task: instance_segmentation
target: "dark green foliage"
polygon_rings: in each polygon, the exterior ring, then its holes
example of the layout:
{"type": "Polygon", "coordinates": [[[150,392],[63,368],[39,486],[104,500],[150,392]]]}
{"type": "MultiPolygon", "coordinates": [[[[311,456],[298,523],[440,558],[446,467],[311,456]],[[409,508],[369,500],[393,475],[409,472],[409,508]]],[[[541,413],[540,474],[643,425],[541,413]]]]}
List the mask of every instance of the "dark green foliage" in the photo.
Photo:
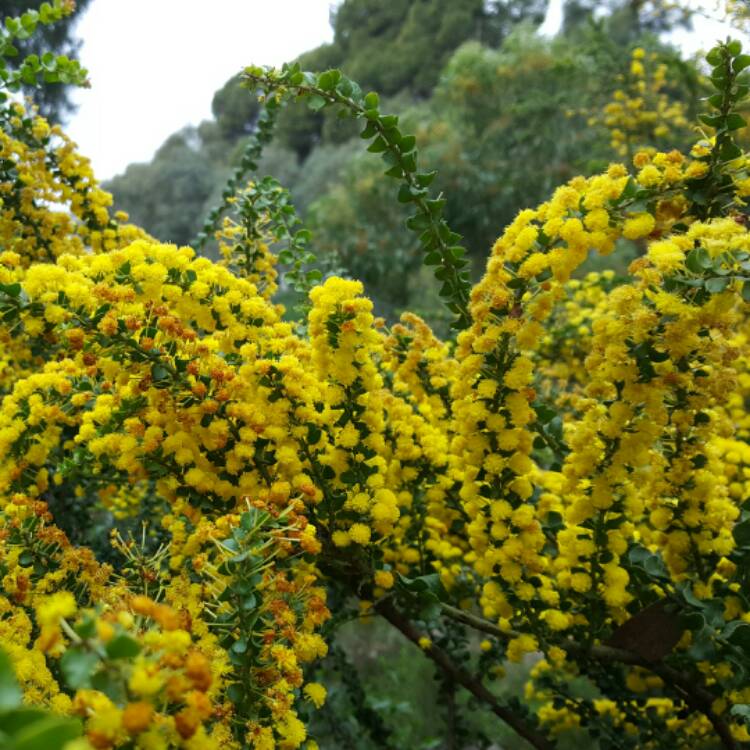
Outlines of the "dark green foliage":
{"type": "MultiPolygon", "coordinates": [[[[77,57],[81,42],[75,35],[75,29],[77,22],[88,6],[91,0],[77,0],[76,9],[72,15],[51,25],[40,25],[32,36],[28,39],[16,41],[15,45],[18,50],[18,59],[22,59],[28,55],[35,54],[41,56],[48,51],[58,55],[66,55],[71,58],[77,57]]],[[[24,93],[31,95],[34,101],[39,107],[40,113],[52,122],[65,122],[76,108],[70,97],[70,87],[66,85],[45,86],[25,85],[24,93]]],[[[42,0],[0,0],[0,19],[18,16],[29,10],[39,8],[42,0]]]]}
{"type": "MultiPolygon", "coordinates": [[[[595,30],[546,42],[522,27],[497,50],[470,41],[453,54],[430,101],[407,109],[400,121],[417,136],[421,164],[439,167],[435,186],[450,197],[444,212],[449,225],[463,237],[476,270],[480,269],[494,240],[522,207],[534,205],[544,200],[555,188],[577,174],[599,171],[615,158],[604,130],[587,127],[583,115],[568,116],[577,109],[598,111],[611,96],[613,79],[628,55],[595,30]]],[[[356,278],[362,278],[383,314],[424,303],[424,288],[415,287],[415,272],[421,261],[417,243],[403,230],[404,208],[391,199],[389,185],[378,178],[379,166],[372,157],[362,155],[350,161],[335,182],[310,206],[308,221],[321,252],[336,247],[345,266],[356,278]]],[[[686,99],[693,84],[694,68],[675,66],[673,90],[686,99]]],[[[326,147],[336,155],[345,150],[326,147]]],[[[317,149],[306,163],[313,163],[317,149]]]]}
{"type": "Polygon", "coordinates": [[[380,156],[387,167],[384,174],[398,182],[397,201],[408,207],[411,214],[406,221],[406,227],[419,237],[419,244],[424,254],[424,265],[435,266],[435,278],[442,283],[439,293],[449,310],[455,315],[454,326],[462,329],[469,324],[468,301],[470,284],[465,249],[461,244],[461,236],[452,230],[444,219],[445,199],[431,190],[436,173],[420,171],[415,136],[399,129],[399,116],[383,114],[379,108],[379,95],[374,92],[364,94],[359,85],[335,69],[317,74],[301,71],[298,64],[292,64],[279,72],[247,67],[243,80],[250,90],[259,90],[266,99],[282,97],[304,99],[310,110],[332,109],[359,122],[363,126],[359,136],[370,143],[366,150],[380,156]]]}
{"type": "Polygon", "coordinates": [[[692,15],[685,4],[674,3],[663,0],[599,0],[565,0],[563,8],[563,31],[570,32],[587,25],[597,25],[606,30],[613,40],[621,44],[633,43],[644,33],[662,33],[678,27],[691,27],[692,15]]]}
{"type": "Polygon", "coordinates": [[[750,64],[750,55],[742,54],[739,41],[732,41],[727,44],[718,46],[710,51],[706,59],[711,66],[710,80],[717,92],[707,98],[708,111],[700,115],[701,122],[715,129],[715,138],[710,155],[703,160],[710,166],[705,176],[692,182],[688,196],[699,209],[697,213],[701,220],[724,215],[734,199],[734,187],[732,179],[726,172],[726,164],[741,156],[743,152],[735,141],[735,132],[746,127],[746,121],[739,111],[750,90],[750,82],[746,71],[750,64]]]}
{"type": "Polygon", "coordinates": [[[12,663],[4,651],[0,651],[0,746],[5,750],[63,750],[69,743],[82,735],[82,725],[80,720],[60,717],[42,708],[24,706],[22,702],[22,694],[15,677],[12,663]]]}
{"type": "Polygon", "coordinates": [[[538,25],[543,20],[547,4],[546,0],[513,0],[486,3],[482,0],[395,0],[386,4],[376,0],[349,0],[337,10],[334,20],[334,44],[341,49],[341,67],[364,87],[375,89],[386,96],[407,90],[419,99],[428,96],[437,83],[441,70],[454,50],[467,39],[478,39],[494,46],[498,46],[519,22],[528,20],[538,25]]]}
{"type": "MultiPolygon", "coordinates": [[[[294,151],[300,159],[305,160],[321,139],[325,122],[325,117],[322,113],[318,113],[303,107],[285,108],[279,115],[277,131],[277,137],[280,143],[294,151]]],[[[336,44],[324,44],[299,56],[297,60],[303,69],[312,70],[324,70],[342,66],[342,57],[340,49],[336,44]]],[[[247,96],[247,90],[237,88],[239,95],[247,96]]]]}
{"type": "Polygon", "coordinates": [[[404,223],[409,215],[405,208],[393,200],[392,186],[382,179],[380,166],[372,157],[362,156],[349,163],[339,183],[333,185],[310,207],[309,224],[313,229],[317,246],[322,254],[335,251],[344,266],[370,290],[379,312],[394,318],[408,304],[410,279],[422,262],[417,239],[404,230],[404,223]]]}
{"type": "MultiPolygon", "coordinates": [[[[327,686],[328,698],[322,709],[309,712],[310,731],[325,750],[438,750],[442,748],[488,748],[500,746],[506,750],[525,750],[530,746],[517,737],[491,714],[461,691],[455,693],[455,714],[450,714],[450,701],[432,663],[423,656],[419,649],[378,619],[346,623],[328,638],[336,643],[313,677],[327,686]]],[[[493,692],[504,697],[520,697],[529,668],[528,664],[511,667],[505,679],[491,683],[493,692]]],[[[478,642],[473,640],[469,646],[471,662],[480,669],[478,642]]],[[[569,750],[564,744],[559,750],[569,750]]]]}
{"type": "MultiPolygon", "coordinates": [[[[305,70],[340,69],[367,90],[375,90],[387,97],[404,92],[416,100],[428,98],[438,81],[442,69],[455,49],[467,40],[474,39],[495,46],[499,45],[519,22],[526,21],[539,25],[544,17],[548,0],[511,0],[486,3],[481,0],[392,0],[386,3],[376,0],[345,0],[333,15],[334,41],[302,55],[296,61],[305,70]]],[[[305,159],[318,142],[338,142],[352,132],[335,127],[333,118],[300,109],[289,109],[280,117],[279,138],[305,159]]]]}
{"type": "Polygon", "coordinates": [[[222,137],[230,141],[235,140],[251,132],[255,126],[260,109],[260,105],[254,97],[249,97],[239,89],[239,76],[234,76],[225,83],[223,87],[215,93],[212,102],[212,112],[222,137]]]}

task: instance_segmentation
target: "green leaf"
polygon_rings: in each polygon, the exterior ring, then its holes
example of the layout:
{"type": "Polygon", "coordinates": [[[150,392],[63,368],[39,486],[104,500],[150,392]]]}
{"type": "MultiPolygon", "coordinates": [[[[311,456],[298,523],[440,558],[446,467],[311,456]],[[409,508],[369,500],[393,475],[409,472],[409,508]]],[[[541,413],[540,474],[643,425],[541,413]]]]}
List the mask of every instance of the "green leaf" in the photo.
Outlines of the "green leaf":
{"type": "Polygon", "coordinates": [[[317,83],[319,88],[325,91],[331,91],[335,86],[338,80],[335,74],[339,71],[327,71],[322,73],[318,77],[318,81],[317,83]]]}
{"type": "Polygon", "coordinates": [[[313,425],[309,425],[308,428],[307,439],[307,443],[311,446],[316,444],[320,439],[322,435],[322,430],[317,426],[313,425]]]}
{"type": "Polygon", "coordinates": [[[74,630],[82,639],[92,638],[96,633],[96,622],[94,618],[89,616],[80,622],[76,624],[74,630]]]}
{"type": "Polygon", "coordinates": [[[737,716],[744,719],[745,723],[750,724],[750,704],[736,704],[731,707],[730,714],[733,716],[737,716]]]}
{"type": "Polygon", "coordinates": [[[710,256],[704,248],[700,247],[691,251],[686,257],[685,264],[687,269],[697,274],[702,274],[704,270],[710,268],[712,264],[712,260],[710,256]]]}
{"type": "Polygon", "coordinates": [[[720,159],[725,162],[734,160],[742,156],[742,150],[734,143],[728,140],[724,144],[720,152],[720,159]]]}
{"type": "Polygon", "coordinates": [[[705,630],[694,637],[692,644],[687,652],[690,657],[696,661],[704,661],[713,659],[716,654],[716,648],[711,638],[710,633],[705,630]]]}
{"type": "Polygon", "coordinates": [[[365,140],[374,137],[378,132],[376,123],[372,119],[366,123],[366,124],[360,134],[360,137],[365,140]]]}
{"type": "Polygon", "coordinates": [[[17,683],[12,665],[9,658],[5,652],[0,649],[0,710],[5,710],[14,708],[20,705],[22,700],[22,693],[17,683]]]}
{"type": "Polygon", "coordinates": [[[542,424],[545,424],[551,421],[557,415],[557,411],[546,404],[542,402],[536,402],[532,405],[536,413],[538,421],[542,424]]]}
{"type": "Polygon", "coordinates": [[[234,642],[231,647],[231,650],[238,654],[244,654],[247,650],[248,646],[247,639],[241,638],[234,642]]]}
{"type": "Polygon", "coordinates": [[[399,581],[402,587],[407,590],[415,593],[430,592],[438,596],[443,590],[439,574],[433,573],[411,579],[399,574],[399,581]]]}
{"type": "Polygon", "coordinates": [[[100,671],[91,677],[91,685],[92,689],[97,690],[103,693],[116,703],[122,703],[126,701],[125,686],[121,677],[115,673],[104,671],[100,671]]]}
{"type": "Polygon", "coordinates": [[[736,542],[740,547],[750,547],[750,519],[738,524],[733,528],[733,535],[736,542]]]}
{"type": "Polygon", "coordinates": [[[368,146],[367,151],[373,153],[381,153],[387,150],[388,144],[386,140],[380,135],[378,135],[374,142],[368,146]]]}
{"type": "Polygon", "coordinates": [[[154,384],[163,384],[169,381],[170,373],[162,364],[157,363],[152,365],[151,372],[151,376],[154,384]]]}
{"type": "Polygon", "coordinates": [[[415,176],[415,180],[420,187],[425,188],[429,186],[434,180],[437,174],[437,172],[433,170],[433,171],[426,173],[417,173],[415,176]]]}
{"type": "Polygon", "coordinates": [[[668,574],[665,565],[658,554],[653,554],[645,560],[643,567],[646,573],[653,578],[668,579],[668,574]]]}
{"type": "Polygon", "coordinates": [[[245,694],[245,690],[240,683],[232,683],[227,689],[226,693],[229,700],[234,703],[238,703],[242,701],[245,694]]]}
{"type": "Polygon", "coordinates": [[[45,711],[39,708],[19,708],[10,711],[0,712],[0,732],[7,734],[14,735],[20,730],[27,726],[44,719],[47,715],[45,711]]]}
{"type": "Polygon", "coordinates": [[[44,719],[28,726],[16,735],[13,750],[62,750],[65,744],[81,736],[82,732],[82,726],[79,720],[65,718],[53,716],[49,716],[44,719]]]}
{"type": "Polygon", "coordinates": [[[91,676],[99,663],[99,658],[96,654],[76,648],[71,648],[65,652],[60,661],[61,670],[69,687],[75,690],[80,688],[89,687],[90,685],[91,676]]]}
{"type": "Polygon", "coordinates": [[[0,291],[8,296],[13,297],[18,297],[21,292],[21,286],[18,282],[10,284],[0,284],[0,291]]]}
{"type": "Polygon", "coordinates": [[[326,100],[322,96],[317,94],[313,94],[307,99],[307,104],[310,109],[314,111],[318,111],[326,106],[326,100]]]}
{"type": "Polygon", "coordinates": [[[414,148],[416,143],[416,139],[414,135],[404,135],[400,140],[398,145],[404,153],[408,153],[414,148]]]}
{"type": "Polygon", "coordinates": [[[418,615],[420,619],[426,622],[436,621],[440,616],[442,612],[442,607],[439,601],[435,601],[434,599],[429,599],[420,603],[419,611],[418,615]]]}
{"type": "Polygon", "coordinates": [[[719,293],[724,291],[727,287],[729,283],[729,278],[725,277],[712,277],[714,278],[707,279],[705,285],[706,290],[711,293],[719,293]]]}
{"type": "Polygon", "coordinates": [[[699,117],[700,121],[712,128],[719,129],[724,126],[725,119],[722,114],[700,114],[699,117]]]}
{"type": "Polygon", "coordinates": [[[446,203],[446,199],[442,198],[432,200],[426,201],[426,205],[429,211],[430,215],[434,218],[440,217],[446,203]]]}
{"type": "Polygon", "coordinates": [[[306,279],[308,283],[316,283],[321,281],[323,277],[322,272],[318,269],[313,269],[306,272],[306,279]]]}
{"type": "Polygon", "coordinates": [[[722,637],[732,644],[740,648],[747,653],[750,653],[750,623],[742,621],[735,621],[727,624],[722,633],[722,637]]]}
{"type": "Polygon", "coordinates": [[[708,458],[702,454],[698,454],[692,457],[691,462],[695,468],[700,469],[705,467],[708,462],[708,458]]]}
{"type": "Polygon", "coordinates": [[[133,658],[140,653],[141,647],[135,638],[123,633],[113,637],[106,645],[106,653],[112,659],[133,658]]]}
{"type": "Polygon", "coordinates": [[[680,621],[685,628],[693,632],[701,632],[706,626],[706,621],[704,616],[699,612],[690,612],[681,616],[680,621]]]}
{"type": "Polygon", "coordinates": [[[722,62],[723,58],[723,53],[720,47],[715,47],[710,50],[706,56],[706,60],[710,65],[714,66],[718,65],[722,62]]]}
{"type": "Polygon", "coordinates": [[[739,113],[733,112],[727,115],[726,122],[726,126],[727,130],[731,131],[741,129],[746,127],[746,121],[739,113]]]}
{"type": "Polygon", "coordinates": [[[414,197],[411,187],[407,184],[402,184],[399,189],[397,199],[400,203],[408,203],[413,201],[414,197]]]}

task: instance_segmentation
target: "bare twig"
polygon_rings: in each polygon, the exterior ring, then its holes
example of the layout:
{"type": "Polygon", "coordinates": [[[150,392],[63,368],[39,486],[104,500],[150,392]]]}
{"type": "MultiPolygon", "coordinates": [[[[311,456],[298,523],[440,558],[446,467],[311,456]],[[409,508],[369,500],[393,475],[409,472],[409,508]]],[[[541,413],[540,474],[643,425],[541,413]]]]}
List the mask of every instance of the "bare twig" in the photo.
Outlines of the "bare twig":
{"type": "MultiPolygon", "coordinates": [[[[714,696],[691,677],[661,662],[651,662],[630,651],[612,646],[600,645],[589,646],[571,639],[566,639],[557,644],[571,656],[586,657],[602,662],[617,662],[641,667],[652,672],[660,677],[674,689],[691,709],[705,715],[711,723],[726,750],[737,750],[737,745],[727,724],[712,708],[714,696]]],[[[442,610],[448,617],[471,627],[499,638],[506,639],[517,637],[519,633],[511,629],[505,630],[487,620],[447,604],[441,604],[442,610]]]]}
{"type": "MultiPolygon", "coordinates": [[[[466,689],[481,701],[488,705],[493,712],[516,732],[538,750],[554,750],[555,744],[525,724],[517,715],[501,704],[493,694],[479,681],[453,662],[447,653],[434,644],[423,652],[452,680],[466,689]]],[[[408,619],[394,607],[391,600],[383,600],[374,606],[377,612],[417,646],[422,635],[408,619]]]]}

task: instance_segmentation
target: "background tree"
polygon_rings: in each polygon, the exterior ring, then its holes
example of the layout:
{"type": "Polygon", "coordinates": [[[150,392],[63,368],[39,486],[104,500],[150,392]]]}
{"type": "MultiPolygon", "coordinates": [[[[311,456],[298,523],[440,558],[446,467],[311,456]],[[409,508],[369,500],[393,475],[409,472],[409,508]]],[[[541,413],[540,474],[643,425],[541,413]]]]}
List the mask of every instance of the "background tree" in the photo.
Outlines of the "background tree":
{"type": "MultiPolygon", "coordinates": [[[[423,145],[425,163],[439,165],[438,187],[453,197],[446,208],[451,223],[464,236],[477,273],[500,225],[511,220],[520,206],[539,202],[559,183],[578,173],[591,174],[619,156],[605,122],[589,123],[590,112],[601,112],[630,73],[630,52],[637,43],[668,67],[662,94],[667,102],[693,102],[700,95],[697,68],[652,34],[675,20],[669,15],[661,26],[649,20],[659,6],[641,5],[634,21],[631,4],[590,3],[578,23],[567,23],[553,40],[537,37],[535,27],[544,17],[546,1],[499,2],[429,0],[383,3],[366,0],[345,0],[332,15],[333,40],[298,57],[305,70],[343,69],[368,89],[380,90],[387,110],[400,111],[423,145]]],[[[391,316],[408,306],[420,310],[434,323],[442,313],[430,295],[424,293],[416,246],[403,228],[404,212],[387,198],[387,189],[377,177],[377,158],[359,154],[359,139],[350,120],[340,118],[332,111],[293,106],[279,112],[275,143],[260,165],[260,177],[269,169],[290,188],[296,206],[307,220],[321,254],[335,248],[340,261],[354,276],[365,279],[380,313],[391,316]]],[[[210,194],[209,203],[219,200],[226,175],[241,162],[243,146],[251,138],[258,112],[256,99],[238,86],[234,77],[216,93],[213,104],[214,119],[200,124],[190,164],[198,153],[209,167],[198,182],[200,196],[210,194]],[[210,189],[204,182],[212,173],[217,181],[210,189]]],[[[166,220],[170,210],[147,170],[138,168],[109,183],[117,202],[157,236],[165,224],[184,224],[184,216],[166,220]],[[150,224],[158,212],[161,224],[150,224]]],[[[670,134],[670,143],[684,143],[685,132],[670,134]]]]}
{"type": "Polygon", "coordinates": [[[150,232],[166,241],[182,244],[188,243],[198,230],[210,196],[218,180],[223,176],[200,148],[200,140],[195,129],[188,127],[170,137],[157,152],[149,164],[131,164],[124,174],[113,179],[108,185],[118,194],[118,206],[129,213],[134,221],[148,227],[150,232]],[[175,211],[168,208],[169,204],[182,206],[182,210],[175,211]],[[160,200],[148,200],[156,195],[161,196],[160,200]]]}

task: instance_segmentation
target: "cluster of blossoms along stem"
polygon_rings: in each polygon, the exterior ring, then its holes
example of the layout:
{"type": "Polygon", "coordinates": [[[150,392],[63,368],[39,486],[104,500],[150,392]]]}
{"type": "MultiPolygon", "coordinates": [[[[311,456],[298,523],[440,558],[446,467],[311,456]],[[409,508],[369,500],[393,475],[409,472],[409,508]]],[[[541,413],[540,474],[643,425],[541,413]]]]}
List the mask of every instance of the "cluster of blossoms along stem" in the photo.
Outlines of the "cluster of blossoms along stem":
{"type": "MultiPolygon", "coordinates": [[[[727,748],[750,741],[742,710],[749,705],[750,533],[747,389],[750,244],[744,201],[750,191],[747,158],[729,153],[720,133],[688,154],[642,151],[634,155],[635,173],[618,164],[590,179],[576,178],[536,209],[522,211],[498,240],[468,303],[468,327],[452,342],[440,342],[421,319],[408,313],[390,329],[374,314],[359,282],[333,277],[311,289],[306,327],[287,322],[273,298],[277,281],[268,216],[223,225],[218,237],[224,260],[215,263],[189,249],[159,243],[108,212],[109,199],[63,136],[15,103],[6,111],[0,236],[7,239],[0,261],[0,634],[28,702],[81,718],[84,736],[76,748],[313,750],[304,719],[325,701],[325,687],[309,679],[304,667],[325,655],[329,590],[383,616],[537,747],[552,747],[556,733],[585,723],[624,748],[700,747],[718,736],[727,748]],[[485,631],[481,660],[492,668],[540,652],[527,692],[542,705],[529,728],[451,662],[448,620],[485,631]],[[608,255],[625,239],[645,251],[620,281],[608,275],[572,278],[592,251],[608,255]],[[572,677],[585,677],[598,694],[575,694],[572,677]],[[111,538],[102,540],[97,521],[111,524],[111,538]],[[408,617],[419,598],[434,606],[408,617]]],[[[719,64],[741,58],[725,48],[719,64]]]]}
{"type": "Polygon", "coordinates": [[[618,87],[600,114],[589,115],[587,121],[588,126],[604,126],[610,134],[610,146],[622,158],[630,160],[636,152],[642,149],[654,149],[657,145],[673,142],[678,135],[689,132],[690,123],[685,105],[679,100],[670,98],[666,92],[668,82],[668,67],[655,52],[648,53],[640,46],[632,51],[629,69],[624,73],[617,76],[618,87]]]}

